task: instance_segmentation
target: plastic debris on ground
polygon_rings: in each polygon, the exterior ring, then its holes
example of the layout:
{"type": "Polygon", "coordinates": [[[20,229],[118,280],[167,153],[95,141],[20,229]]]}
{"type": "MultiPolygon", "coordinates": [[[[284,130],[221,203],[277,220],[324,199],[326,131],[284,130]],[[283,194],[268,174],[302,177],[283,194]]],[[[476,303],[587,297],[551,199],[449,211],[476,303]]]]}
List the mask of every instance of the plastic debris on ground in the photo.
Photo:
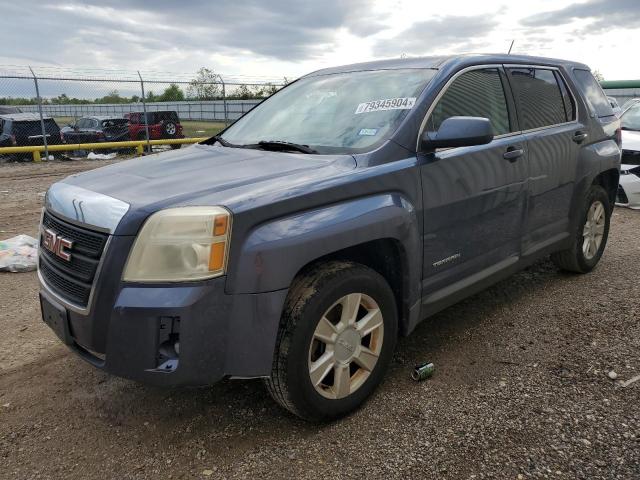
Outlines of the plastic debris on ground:
{"type": "Polygon", "coordinates": [[[107,160],[114,159],[117,155],[117,153],[115,152],[107,154],[98,154],[91,152],[87,155],[87,159],[92,160],[107,160]]]}
{"type": "Polygon", "coordinates": [[[28,235],[19,235],[0,242],[0,271],[19,272],[23,272],[35,270],[37,266],[37,262],[38,240],[28,235]]]}

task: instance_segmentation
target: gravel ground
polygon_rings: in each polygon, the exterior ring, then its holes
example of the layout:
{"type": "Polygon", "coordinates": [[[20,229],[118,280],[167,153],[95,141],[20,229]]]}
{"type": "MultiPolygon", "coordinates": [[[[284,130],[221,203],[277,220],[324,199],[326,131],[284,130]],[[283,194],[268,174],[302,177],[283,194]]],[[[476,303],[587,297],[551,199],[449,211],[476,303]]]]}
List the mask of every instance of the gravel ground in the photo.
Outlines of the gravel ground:
{"type": "MultiPolygon", "coordinates": [[[[363,478],[544,478],[625,479],[640,478],[640,382],[623,384],[640,374],[639,280],[640,276],[640,212],[615,209],[608,248],[597,270],[585,276],[563,274],[545,260],[421,324],[411,337],[401,340],[383,386],[361,410],[341,421],[325,425],[306,425],[274,405],[260,381],[228,381],[205,389],[159,389],[108,376],[69,353],[40,321],[35,273],[0,275],[0,479],[272,478],[363,478]],[[415,384],[409,377],[412,364],[432,360],[438,369],[432,379],[415,384]]],[[[20,233],[36,234],[43,192],[50,183],[72,173],[108,163],[81,161],[64,163],[0,165],[0,239],[20,233]]]]}

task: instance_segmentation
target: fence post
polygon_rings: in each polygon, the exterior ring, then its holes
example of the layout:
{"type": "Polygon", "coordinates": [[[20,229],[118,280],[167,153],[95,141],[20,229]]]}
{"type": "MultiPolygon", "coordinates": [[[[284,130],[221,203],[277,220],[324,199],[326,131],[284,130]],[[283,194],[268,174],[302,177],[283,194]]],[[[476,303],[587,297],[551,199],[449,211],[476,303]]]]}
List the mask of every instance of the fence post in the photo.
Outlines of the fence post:
{"type": "Polygon", "coordinates": [[[147,148],[148,152],[151,152],[151,147],[149,141],[150,141],[148,123],[146,104],[144,85],[144,82],[139,71],[138,70],[138,75],[140,79],[141,87],[142,98],[144,117],[145,132],[147,144],[147,148]]]}
{"type": "Polygon", "coordinates": [[[225,128],[228,124],[228,112],[226,94],[226,88],[225,83],[221,75],[219,74],[217,75],[220,80],[222,84],[223,103],[224,107],[224,118],[225,128]]]}
{"type": "MultiPolygon", "coordinates": [[[[41,126],[41,129],[46,160],[50,159],[49,158],[48,146],[46,130],[44,121],[42,107],[42,103],[40,95],[39,90],[38,80],[32,68],[29,65],[29,68],[33,76],[35,87],[41,126]]],[[[34,161],[40,161],[39,155],[34,155],[34,161]]]]}

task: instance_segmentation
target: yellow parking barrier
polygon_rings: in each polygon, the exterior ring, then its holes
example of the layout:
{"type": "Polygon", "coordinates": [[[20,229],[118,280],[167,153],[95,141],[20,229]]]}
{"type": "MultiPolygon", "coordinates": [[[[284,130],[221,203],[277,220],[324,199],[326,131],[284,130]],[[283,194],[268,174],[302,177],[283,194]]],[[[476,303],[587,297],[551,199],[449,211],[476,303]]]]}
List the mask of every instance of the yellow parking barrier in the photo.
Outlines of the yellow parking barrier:
{"type": "MultiPolygon", "coordinates": [[[[138,154],[142,154],[144,150],[144,145],[161,145],[190,144],[202,142],[210,137],[195,137],[193,138],[171,139],[151,140],[147,142],[146,140],[115,142],[105,142],[95,143],[73,144],[48,145],[48,152],[86,150],[129,148],[135,147],[138,154]]],[[[44,146],[25,146],[21,147],[0,147],[0,155],[6,154],[27,153],[31,153],[33,157],[33,162],[41,162],[41,157],[40,153],[45,151],[44,146]]]]}

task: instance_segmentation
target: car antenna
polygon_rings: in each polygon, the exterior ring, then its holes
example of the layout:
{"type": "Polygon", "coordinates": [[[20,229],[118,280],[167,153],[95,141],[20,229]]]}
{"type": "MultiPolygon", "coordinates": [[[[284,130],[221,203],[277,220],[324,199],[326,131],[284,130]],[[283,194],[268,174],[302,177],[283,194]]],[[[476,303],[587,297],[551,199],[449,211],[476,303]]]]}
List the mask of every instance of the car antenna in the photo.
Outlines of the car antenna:
{"type": "Polygon", "coordinates": [[[508,55],[511,54],[511,51],[515,41],[515,39],[513,39],[510,46],[508,51],[508,55]]]}

